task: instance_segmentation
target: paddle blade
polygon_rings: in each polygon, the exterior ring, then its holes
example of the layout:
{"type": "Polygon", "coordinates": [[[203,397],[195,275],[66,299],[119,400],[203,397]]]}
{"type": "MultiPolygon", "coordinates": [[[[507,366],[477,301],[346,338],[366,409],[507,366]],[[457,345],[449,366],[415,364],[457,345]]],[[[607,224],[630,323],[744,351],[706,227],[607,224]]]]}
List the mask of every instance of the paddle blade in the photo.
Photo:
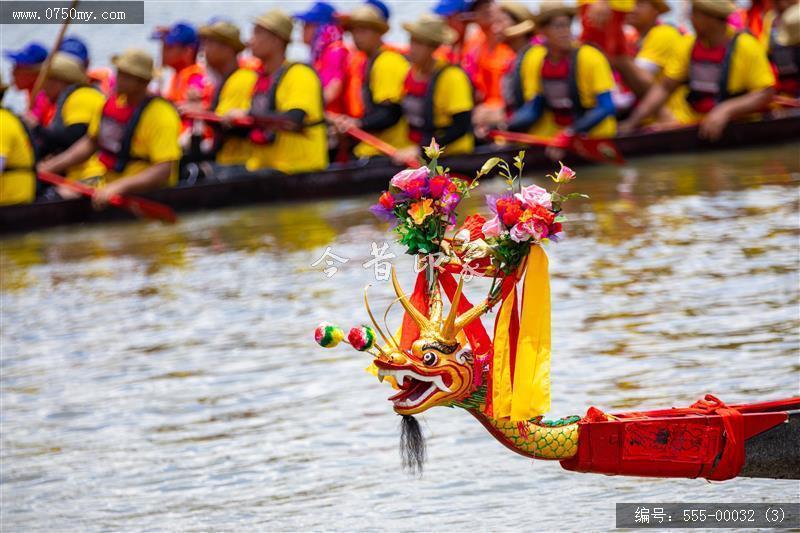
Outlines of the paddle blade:
{"type": "Polygon", "coordinates": [[[625,163],[624,157],[614,141],[610,139],[595,139],[575,137],[571,148],[579,155],[586,159],[620,165],[625,163]]]}

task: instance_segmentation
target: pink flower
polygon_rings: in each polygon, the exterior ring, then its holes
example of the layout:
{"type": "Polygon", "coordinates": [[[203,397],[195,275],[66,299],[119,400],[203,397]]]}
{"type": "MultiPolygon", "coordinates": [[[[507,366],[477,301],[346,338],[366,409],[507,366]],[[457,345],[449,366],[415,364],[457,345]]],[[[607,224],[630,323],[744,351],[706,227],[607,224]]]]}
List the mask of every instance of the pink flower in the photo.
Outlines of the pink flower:
{"type": "Polygon", "coordinates": [[[503,230],[503,226],[499,216],[496,215],[491,219],[485,222],[482,227],[482,231],[485,238],[498,237],[503,230]]]}
{"type": "Polygon", "coordinates": [[[455,186],[453,183],[447,176],[437,175],[430,179],[429,185],[431,197],[435,199],[442,197],[445,193],[455,191],[455,186]]]}
{"type": "Polygon", "coordinates": [[[515,225],[510,232],[510,238],[516,242],[525,242],[532,238],[537,243],[548,236],[548,227],[543,221],[536,219],[529,219],[515,225]]]}
{"type": "Polygon", "coordinates": [[[418,183],[420,178],[424,180],[427,179],[428,171],[424,166],[417,169],[407,169],[399,172],[390,180],[390,185],[407,192],[410,185],[418,183]]]}
{"type": "Polygon", "coordinates": [[[516,195],[514,196],[528,206],[540,205],[549,209],[552,207],[551,196],[545,189],[536,185],[530,185],[530,186],[522,188],[521,193],[514,194],[516,195]]]}
{"type": "Polygon", "coordinates": [[[571,181],[575,179],[576,175],[575,171],[564,165],[560,163],[561,167],[557,175],[554,179],[555,182],[560,183],[565,183],[571,181]]]}

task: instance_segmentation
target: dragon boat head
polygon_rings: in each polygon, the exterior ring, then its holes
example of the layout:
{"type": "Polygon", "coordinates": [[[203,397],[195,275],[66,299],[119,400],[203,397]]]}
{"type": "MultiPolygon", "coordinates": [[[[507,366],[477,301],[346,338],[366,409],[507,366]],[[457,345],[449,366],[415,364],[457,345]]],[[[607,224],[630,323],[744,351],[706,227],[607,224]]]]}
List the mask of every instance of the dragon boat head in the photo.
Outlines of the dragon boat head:
{"type": "Polygon", "coordinates": [[[369,314],[386,343],[386,347],[375,354],[374,362],[380,382],[388,378],[399,391],[388,399],[393,402],[395,412],[401,415],[415,415],[436,406],[448,406],[471,395],[475,388],[474,381],[473,354],[468,345],[463,329],[487,310],[486,304],[478,305],[459,315],[457,311],[463,288],[463,280],[458,284],[449,313],[443,319],[443,305],[441,294],[438,290],[432,294],[427,315],[423,313],[412,304],[403,292],[393,268],[392,282],[399,302],[419,327],[420,335],[412,344],[410,350],[402,350],[396,340],[382,332],[375,321],[365,296],[365,302],[369,314]]]}

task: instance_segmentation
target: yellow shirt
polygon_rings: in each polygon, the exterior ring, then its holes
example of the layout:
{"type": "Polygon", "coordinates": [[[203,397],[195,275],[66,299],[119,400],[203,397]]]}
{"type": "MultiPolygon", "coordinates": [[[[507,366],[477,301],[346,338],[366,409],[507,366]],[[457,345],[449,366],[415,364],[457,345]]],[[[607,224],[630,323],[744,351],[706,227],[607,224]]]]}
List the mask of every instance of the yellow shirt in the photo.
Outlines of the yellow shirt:
{"type": "MultiPolygon", "coordinates": [[[[174,162],[169,181],[169,186],[177,184],[178,170],[178,163],[182,155],[178,139],[181,123],[179,115],[173,105],[159,97],[148,104],[142,113],[133,135],[130,152],[132,157],[121,174],[108,169],[104,176],[105,181],[109,182],[136,174],[155,164],[167,162],[174,162]]],[[[89,135],[96,140],[102,115],[97,115],[89,125],[89,135]]]]}
{"type": "Polygon", "coordinates": [[[0,156],[4,161],[4,168],[20,170],[11,170],[0,172],[0,205],[7,205],[33,202],[35,195],[35,178],[33,170],[34,164],[34,152],[28,135],[21,121],[10,111],[4,108],[0,108],[0,156]]]}
{"type": "MultiPolygon", "coordinates": [[[[659,24],[646,33],[642,41],[640,49],[636,56],[635,61],[638,66],[654,73],[656,82],[662,80],[664,76],[663,72],[666,65],[676,53],[684,36],[674,27],[667,24],[659,24]]],[[[684,105],[687,89],[683,87],[672,94],[666,105],[669,111],[675,116],[680,116],[682,106],[684,105]]]]}
{"type": "MultiPolygon", "coordinates": [[[[91,124],[92,120],[101,114],[105,101],[105,96],[98,90],[88,87],[78,87],[65,99],[61,113],[64,127],[79,124],[91,124]]],[[[70,180],[80,180],[102,176],[106,169],[95,154],[89,160],[69,168],[66,172],[66,178],[70,180]]]]}
{"type": "MultiPolygon", "coordinates": [[[[395,51],[385,50],[376,57],[373,63],[368,82],[373,101],[378,104],[385,103],[401,104],[403,96],[404,82],[410,67],[405,57],[395,51]]],[[[397,148],[403,148],[410,144],[408,137],[408,125],[405,118],[401,118],[397,123],[383,131],[374,134],[378,138],[397,148]]],[[[383,154],[370,145],[361,142],[354,149],[354,154],[359,158],[376,156],[383,154]]]]}
{"type": "Polygon", "coordinates": [[[538,91],[538,78],[542,63],[547,53],[547,48],[540,44],[536,44],[527,50],[520,67],[520,78],[522,82],[522,87],[524,99],[527,102],[533,99],[536,95],[538,91]]]}
{"type": "MultiPolygon", "coordinates": [[[[325,169],[328,165],[327,130],[325,124],[321,123],[307,128],[300,132],[277,131],[273,142],[266,145],[253,145],[251,156],[247,163],[247,170],[255,170],[267,168],[275,169],[285,173],[295,173],[325,169]]],[[[287,68],[278,85],[275,96],[276,112],[284,112],[294,109],[300,109],[306,112],[305,121],[309,123],[317,122],[323,119],[323,106],[321,82],[315,71],[305,64],[296,64],[287,68]]]]}
{"type": "MultiPolygon", "coordinates": [[[[438,129],[448,127],[452,122],[452,115],[473,110],[474,104],[472,86],[465,72],[459,68],[446,68],[440,75],[434,88],[433,99],[433,115],[434,127],[438,129]]],[[[472,153],[474,146],[474,137],[471,131],[450,143],[446,148],[445,155],[452,155],[472,153]]]]}
{"type": "MultiPolygon", "coordinates": [[[[604,54],[596,48],[582,44],[576,57],[577,65],[576,78],[581,106],[588,110],[597,106],[597,95],[612,91],[615,85],[610,65],[604,54]]],[[[529,130],[530,134],[547,137],[555,137],[564,128],[556,123],[551,110],[546,109],[541,117],[529,130]]],[[[616,120],[614,116],[606,118],[588,132],[588,137],[597,138],[615,137],[617,126],[616,120]]],[[[541,71],[546,54],[537,54],[535,57],[537,62],[536,75],[532,77],[532,87],[531,94],[542,94],[542,86],[541,71]]]]}
{"type": "MultiPolygon", "coordinates": [[[[727,89],[729,94],[737,94],[762,90],[771,87],[775,84],[775,77],[764,49],[754,36],[743,32],[737,39],[732,55],[727,89]]],[[[687,36],[680,41],[676,54],[666,66],[663,74],[673,80],[684,83],[688,82],[692,51],[695,41],[695,36],[687,36]]],[[[684,99],[680,111],[675,117],[684,124],[697,123],[704,116],[696,112],[684,99]]]]}
{"type": "MultiPolygon", "coordinates": [[[[630,13],[633,9],[637,0],[609,0],[609,6],[613,11],[617,11],[626,13],[630,13]]],[[[596,2],[596,0],[579,0],[578,5],[580,6],[592,4],[596,2]]]]}
{"type": "MultiPolygon", "coordinates": [[[[217,105],[214,111],[219,115],[224,115],[233,110],[247,111],[250,107],[253,90],[258,78],[257,73],[250,69],[240,68],[230,75],[221,88],[217,105]]],[[[229,135],[224,140],[216,156],[216,161],[221,165],[244,165],[250,157],[252,146],[248,138],[229,135]]]]}

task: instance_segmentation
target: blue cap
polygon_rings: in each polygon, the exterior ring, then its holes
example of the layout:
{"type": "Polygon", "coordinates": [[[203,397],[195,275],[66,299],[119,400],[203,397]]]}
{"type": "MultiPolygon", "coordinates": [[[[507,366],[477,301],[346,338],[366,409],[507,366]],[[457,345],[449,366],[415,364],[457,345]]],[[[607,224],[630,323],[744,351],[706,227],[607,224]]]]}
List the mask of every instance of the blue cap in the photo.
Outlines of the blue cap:
{"type": "Polygon", "coordinates": [[[293,17],[306,23],[327,24],[334,22],[335,7],[325,2],[316,2],[308,11],[295,14],[293,17]]]}
{"type": "Polygon", "coordinates": [[[386,4],[380,0],[366,0],[366,4],[376,7],[382,14],[385,20],[389,21],[390,15],[390,10],[386,4]]]}
{"type": "Polygon", "coordinates": [[[70,54],[77,58],[86,65],[89,61],[89,55],[87,46],[79,37],[68,37],[62,41],[62,43],[59,48],[60,51],[70,54]]]}
{"type": "Polygon", "coordinates": [[[38,65],[42,63],[46,60],[48,53],[47,49],[42,45],[36,42],[31,42],[22,49],[15,51],[8,51],[4,52],[4,55],[15,63],[15,65],[22,66],[38,65]]]}
{"type": "Polygon", "coordinates": [[[199,39],[196,31],[192,25],[183,22],[179,22],[170,27],[156,29],[151,36],[152,39],[160,40],[167,45],[181,45],[190,46],[199,44],[199,39]]]}
{"type": "Polygon", "coordinates": [[[468,10],[468,6],[466,0],[440,0],[439,2],[433,10],[435,14],[445,17],[464,12],[468,10]]]}

